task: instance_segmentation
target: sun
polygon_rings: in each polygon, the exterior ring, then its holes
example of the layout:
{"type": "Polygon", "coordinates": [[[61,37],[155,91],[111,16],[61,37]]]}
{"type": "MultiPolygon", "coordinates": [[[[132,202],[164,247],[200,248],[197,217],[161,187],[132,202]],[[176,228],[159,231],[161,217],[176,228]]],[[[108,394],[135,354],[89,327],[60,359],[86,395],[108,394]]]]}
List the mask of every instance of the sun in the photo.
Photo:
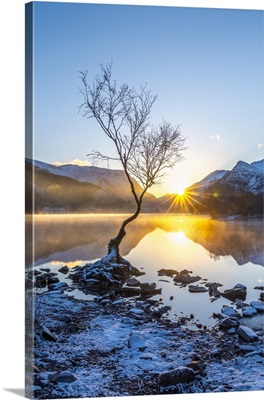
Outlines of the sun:
{"type": "Polygon", "coordinates": [[[182,185],[178,184],[175,188],[175,194],[177,194],[179,196],[183,196],[185,193],[186,188],[182,185]]]}
{"type": "Polygon", "coordinates": [[[185,193],[185,188],[183,187],[179,187],[177,190],[176,194],[180,196],[183,196],[185,193]]]}

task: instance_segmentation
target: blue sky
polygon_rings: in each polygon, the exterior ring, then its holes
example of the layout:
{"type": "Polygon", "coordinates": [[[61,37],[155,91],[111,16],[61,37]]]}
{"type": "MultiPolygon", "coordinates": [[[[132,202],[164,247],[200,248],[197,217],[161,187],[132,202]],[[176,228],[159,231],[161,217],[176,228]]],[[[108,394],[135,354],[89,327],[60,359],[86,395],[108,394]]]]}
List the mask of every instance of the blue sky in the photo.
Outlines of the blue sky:
{"type": "MultiPolygon", "coordinates": [[[[156,124],[165,119],[176,125],[181,124],[182,133],[187,139],[188,150],[184,152],[185,160],[171,171],[161,187],[152,192],[158,195],[177,190],[177,185],[187,186],[201,179],[215,169],[230,169],[240,160],[251,162],[263,158],[264,95],[263,32],[263,11],[149,6],[139,6],[36,2],[34,6],[34,135],[33,155],[25,155],[46,162],[69,162],[75,159],[87,160],[86,154],[94,149],[113,155],[114,149],[95,121],[83,118],[77,111],[82,99],[78,92],[80,81],[78,71],[88,70],[91,81],[99,70],[99,64],[113,60],[113,74],[120,83],[125,82],[134,87],[147,82],[148,86],[158,97],[153,109],[151,122],[156,124]]],[[[118,166],[109,164],[114,168],[118,166]]]]}

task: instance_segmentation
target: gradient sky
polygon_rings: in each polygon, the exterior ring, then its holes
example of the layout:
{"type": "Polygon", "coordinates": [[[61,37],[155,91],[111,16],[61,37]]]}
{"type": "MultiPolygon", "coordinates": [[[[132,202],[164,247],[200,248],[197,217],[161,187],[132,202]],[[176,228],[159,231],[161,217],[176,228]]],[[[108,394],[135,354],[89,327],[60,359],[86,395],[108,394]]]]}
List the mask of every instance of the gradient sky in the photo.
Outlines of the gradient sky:
{"type": "MultiPolygon", "coordinates": [[[[86,154],[95,149],[114,156],[112,144],[94,120],[83,118],[77,111],[83,99],[78,92],[80,81],[78,71],[87,70],[91,80],[100,70],[99,64],[113,60],[113,76],[121,83],[125,82],[134,87],[147,82],[148,86],[158,97],[153,109],[151,122],[156,124],[165,119],[176,125],[181,124],[182,133],[187,139],[188,150],[184,152],[185,160],[171,170],[163,186],[151,191],[157,195],[175,192],[178,184],[186,186],[202,179],[206,175],[216,169],[230,169],[240,160],[251,162],[262,159],[264,150],[264,137],[263,133],[264,119],[263,11],[172,7],[36,2],[34,6],[34,61],[33,65],[34,87],[34,128],[33,153],[25,156],[46,162],[69,162],[75,159],[88,161],[86,154]]],[[[111,168],[119,167],[110,163],[111,168]]]]}

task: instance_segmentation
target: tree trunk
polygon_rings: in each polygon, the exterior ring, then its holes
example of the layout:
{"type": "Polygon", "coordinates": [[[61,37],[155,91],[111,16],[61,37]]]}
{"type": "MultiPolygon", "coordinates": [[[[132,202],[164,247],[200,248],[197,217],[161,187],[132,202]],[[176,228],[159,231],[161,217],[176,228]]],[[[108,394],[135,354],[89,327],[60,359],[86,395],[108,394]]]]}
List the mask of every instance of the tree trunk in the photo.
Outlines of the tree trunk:
{"type": "Polygon", "coordinates": [[[108,244],[108,254],[107,258],[110,258],[111,261],[119,263],[122,259],[123,260],[120,256],[119,249],[121,242],[125,236],[127,234],[126,233],[125,229],[128,224],[137,218],[141,210],[142,198],[141,201],[139,201],[137,205],[137,209],[135,213],[124,221],[121,226],[119,231],[116,237],[111,239],[108,244]]]}

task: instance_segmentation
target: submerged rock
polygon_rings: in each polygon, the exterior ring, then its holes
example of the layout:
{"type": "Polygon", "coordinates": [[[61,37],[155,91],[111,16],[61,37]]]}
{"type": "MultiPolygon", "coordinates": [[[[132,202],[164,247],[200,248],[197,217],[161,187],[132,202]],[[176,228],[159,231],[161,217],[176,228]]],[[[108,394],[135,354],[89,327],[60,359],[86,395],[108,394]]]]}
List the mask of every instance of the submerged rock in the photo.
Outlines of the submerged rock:
{"type": "Polygon", "coordinates": [[[201,278],[200,276],[192,276],[187,273],[181,273],[177,275],[173,278],[173,281],[177,283],[188,284],[193,283],[202,279],[201,278]]]}
{"type": "Polygon", "coordinates": [[[209,290],[204,287],[197,285],[189,285],[189,292],[192,293],[198,293],[209,292],[207,291],[209,290]]]}
{"type": "Polygon", "coordinates": [[[162,269],[158,271],[158,275],[161,276],[168,276],[172,277],[174,275],[178,274],[178,271],[173,269],[162,269]]]}

